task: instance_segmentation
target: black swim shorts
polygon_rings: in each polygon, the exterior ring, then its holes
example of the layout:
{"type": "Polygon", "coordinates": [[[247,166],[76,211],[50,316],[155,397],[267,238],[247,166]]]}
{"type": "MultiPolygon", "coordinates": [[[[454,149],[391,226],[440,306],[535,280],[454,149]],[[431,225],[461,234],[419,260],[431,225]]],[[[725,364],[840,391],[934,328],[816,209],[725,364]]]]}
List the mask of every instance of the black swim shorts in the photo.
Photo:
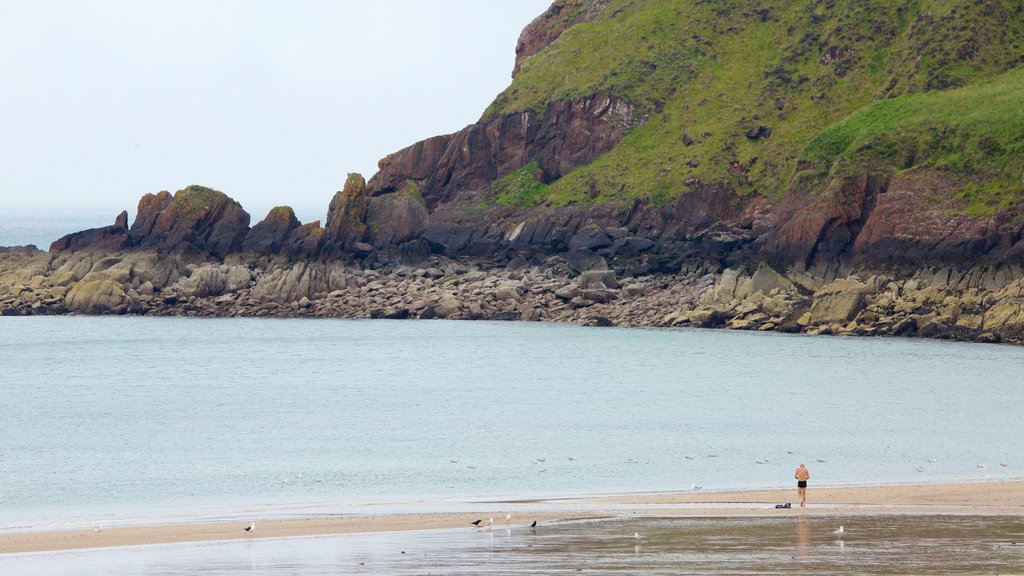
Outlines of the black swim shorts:
{"type": "Polygon", "coordinates": [[[798,481],[798,488],[806,488],[807,486],[807,481],[798,481]]]}

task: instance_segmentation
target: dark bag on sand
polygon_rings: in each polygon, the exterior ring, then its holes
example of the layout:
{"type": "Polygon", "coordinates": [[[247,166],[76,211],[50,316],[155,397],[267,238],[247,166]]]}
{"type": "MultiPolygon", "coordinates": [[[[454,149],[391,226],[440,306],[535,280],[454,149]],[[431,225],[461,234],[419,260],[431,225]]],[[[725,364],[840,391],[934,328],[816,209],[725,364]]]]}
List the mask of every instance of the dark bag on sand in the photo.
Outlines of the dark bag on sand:
{"type": "Polygon", "coordinates": [[[776,510],[777,509],[787,509],[791,508],[791,503],[787,502],[783,504],[779,504],[775,505],[776,510]]]}

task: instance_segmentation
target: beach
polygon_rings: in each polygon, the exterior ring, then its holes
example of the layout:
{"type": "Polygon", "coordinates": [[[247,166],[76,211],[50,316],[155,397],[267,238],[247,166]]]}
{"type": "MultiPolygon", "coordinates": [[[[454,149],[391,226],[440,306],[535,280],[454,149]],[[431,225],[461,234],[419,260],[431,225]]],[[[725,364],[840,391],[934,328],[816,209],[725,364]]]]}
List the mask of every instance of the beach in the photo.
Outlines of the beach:
{"type": "Polygon", "coordinates": [[[795,490],[695,491],[522,501],[495,501],[452,504],[437,503],[432,511],[403,513],[393,505],[388,513],[364,513],[326,515],[260,520],[251,535],[242,529],[250,523],[242,520],[219,521],[181,519],[164,523],[55,530],[11,531],[0,535],[0,554],[11,554],[96,548],[255,539],[283,538],[456,529],[475,530],[523,528],[536,519],[539,526],[585,520],[612,520],[626,518],[665,518],[862,517],[923,516],[1024,517],[1024,480],[983,482],[836,487],[810,488],[807,508],[775,509],[776,504],[795,501],[795,490]],[[481,527],[473,527],[472,520],[482,519],[481,527]],[[509,522],[504,519],[508,512],[515,516],[509,522]]]}

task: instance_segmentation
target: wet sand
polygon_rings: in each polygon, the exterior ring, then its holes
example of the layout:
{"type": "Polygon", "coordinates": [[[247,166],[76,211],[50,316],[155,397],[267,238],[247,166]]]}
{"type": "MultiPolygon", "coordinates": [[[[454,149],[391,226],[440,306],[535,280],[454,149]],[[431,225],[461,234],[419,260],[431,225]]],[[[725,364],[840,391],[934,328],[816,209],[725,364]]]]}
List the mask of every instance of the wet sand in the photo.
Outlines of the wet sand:
{"type": "Polygon", "coordinates": [[[403,532],[460,528],[473,529],[469,522],[494,517],[494,528],[522,529],[534,519],[542,526],[576,520],[678,517],[704,518],[751,517],[792,517],[923,516],[956,515],[979,517],[1024,517],[1024,480],[957,484],[926,484],[893,486],[810,488],[807,508],[775,509],[775,504],[795,501],[796,490],[766,490],[727,492],[696,491],[589,498],[573,498],[526,502],[484,502],[458,504],[459,512],[446,511],[440,503],[436,511],[417,513],[362,514],[259,520],[255,532],[247,535],[242,529],[249,522],[233,521],[180,522],[143,526],[123,526],[95,529],[28,531],[0,533],[0,554],[162,544],[390,532],[403,532]],[[506,525],[505,510],[514,510],[514,520],[506,525]]]}

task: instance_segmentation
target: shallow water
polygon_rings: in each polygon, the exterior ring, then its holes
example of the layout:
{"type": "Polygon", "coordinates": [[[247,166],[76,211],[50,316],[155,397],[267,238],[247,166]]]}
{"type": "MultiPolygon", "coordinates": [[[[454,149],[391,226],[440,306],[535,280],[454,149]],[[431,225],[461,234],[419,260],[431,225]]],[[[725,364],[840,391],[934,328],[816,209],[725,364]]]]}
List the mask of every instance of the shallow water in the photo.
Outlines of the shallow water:
{"type": "Polygon", "coordinates": [[[985,574],[1018,573],[1024,564],[1024,526],[1020,518],[935,516],[843,517],[794,517],[759,519],[627,519],[542,525],[535,530],[519,525],[506,527],[269,540],[260,540],[0,556],[0,572],[7,574],[126,574],[170,576],[191,574],[232,575],[435,574],[465,575],[480,574],[762,574],[785,573],[837,574],[985,574]],[[847,529],[841,539],[831,534],[840,523],[847,529]]]}
{"type": "Polygon", "coordinates": [[[710,331],[590,328],[529,323],[76,317],[0,318],[0,528],[60,526],[72,521],[151,521],[165,517],[215,516],[324,502],[336,513],[355,503],[419,500],[530,497],[689,489],[694,482],[711,489],[789,487],[796,464],[807,462],[814,485],[1016,478],[1024,466],[1024,422],[1019,416],[1023,348],[910,340],[830,338],[710,331]]]}

